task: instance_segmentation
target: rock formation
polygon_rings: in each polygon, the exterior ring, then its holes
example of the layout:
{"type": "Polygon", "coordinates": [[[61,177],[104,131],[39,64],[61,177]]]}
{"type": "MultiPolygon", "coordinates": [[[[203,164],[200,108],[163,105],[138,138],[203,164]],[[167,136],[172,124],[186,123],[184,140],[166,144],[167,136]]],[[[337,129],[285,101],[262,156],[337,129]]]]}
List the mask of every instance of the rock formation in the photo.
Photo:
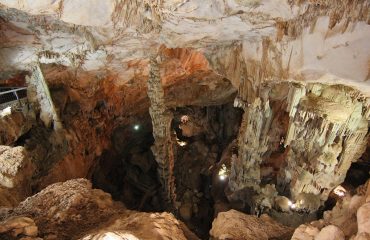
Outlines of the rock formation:
{"type": "Polygon", "coordinates": [[[28,198],[13,209],[1,212],[0,218],[5,219],[0,226],[0,236],[3,238],[14,236],[24,236],[35,237],[31,239],[104,239],[104,236],[115,235],[119,235],[123,240],[125,236],[130,236],[134,239],[199,239],[188,230],[184,224],[174,218],[172,214],[166,213],[143,213],[126,210],[122,204],[112,201],[110,195],[100,190],[91,188],[91,183],[85,179],[76,179],[61,183],[54,184],[49,186],[37,194],[28,198]]]}
{"type": "Polygon", "coordinates": [[[332,210],[324,213],[324,218],[298,227],[293,234],[292,240],[319,239],[353,239],[357,240],[362,239],[368,239],[370,235],[368,227],[370,223],[369,212],[369,201],[370,187],[369,180],[366,184],[358,188],[353,196],[346,194],[343,199],[340,200],[332,210]]]}
{"type": "Polygon", "coordinates": [[[35,170],[35,167],[30,158],[26,150],[22,147],[18,147],[0,146],[0,206],[14,206],[22,200],[31,194],[31,186],[30,181],[33,174],[35,170]]]}
{"type": "Polygon", "coordinates": [[[345,238],[362,239],[367,237],[368,207],[363,201],[363,193],[341,199],[339,195],[351,192],[369,178],[370,63],[370,3],[366,0],[203,0],[73,0],[0,0],[0,214],[1,218],[0,231],[6,238],[45,239],[103,239],[107,238],[136,239],[156,238],[195,239],[194,233],[202,239],[215,238],[287,238],[282,232],[288,229],[274,223],[263,214],[269,214],[274,220],[297,228],[293,238],[345,238]],[[236,229],[227,222],[229,215],[242,219],[236,229]],[[238,231],[248,223],[257,225],[249,232],[238,231]],[[324,220],[307,224],[332,208],[325,213],[324,220]],[[263,233],[264,223],[275,231],[263,233]],[[337,193],[336,189],[341,183],[344,190],[337,193]],[[19,99],[17,89],[24,92],[19,99]],[[119,205],[121,201],[130,211],[119,205]],[[214,228],[209,232],[215,217],[214,228]]]}
{"type": "Polygon", "coordinates": [[[217,240],[230,239],[243,239],[247,240],[258,239],[264,240],[265,239],[289,239],[292,233],[292,229],[281,225],[274,221],[266,215],[261,216],[261,219],[254,216],[249,216],[234,210],[231,210],[226,212],[220,213],[214,221],[210,233],[213,239],[217,240]]]}
{"type": "Polygon", "coordinates": [[[151,105],[149,109],[149,112],[151,116],[153,128],[153,134],[155,141],[152,151],[159,165],[158,171],[164,191],[165,197],[169,204],[174,204],[176,200],[175,187],[175,182],[173,174],[173,170],[175,161],[174,156],[174,144],[171,135],[171,121],[173,117],[165,105],[164,94],[159,69],[159,64],[157,61],[156,56],[152,56],[150,60],[150,70],[148,82],[148,96],[150,99],[151,105]]]}
{"type": "Polygon", "coordinates": [[[286,148],[282,154],[285,156],[284,162],[280,163],[279,171],[276,175],[276,181],[270,182],[276,185],[278,194],[286,195],[291,198],[297,209],[306,209],[310,211],[315,211],[326,201],[330,192],[337,186],[342,183],[351,164],[359,159],[366,148],[368,136],[368,100],[357,91],[343,86],[330,86],[319,84],[309,84],[305,86],[294,84],[287,86],[289,90],[288,97],[280,101],[281,106],[287,106],[286,113],[290,117],[286,132],[281,132],[278,136],[272,129],[273,118],[279,114],[270,107],[269,102],[277,100],[271,88],[267,87],[263,88],[265,99],[258,98],[251,104],[242,101],[242,97],[236,99],[235,105],[245,109],[244,117],[240,128],[239,139],[239,153],[232,163],[232,172],[229,184],[230,188],[234,192],[248,188],[252,189],[257,195],[263,195],[261,187],[261,171],[260,166],[268,162],[273,150],[272,143],[281,140],[281,145],[286,148]]]}

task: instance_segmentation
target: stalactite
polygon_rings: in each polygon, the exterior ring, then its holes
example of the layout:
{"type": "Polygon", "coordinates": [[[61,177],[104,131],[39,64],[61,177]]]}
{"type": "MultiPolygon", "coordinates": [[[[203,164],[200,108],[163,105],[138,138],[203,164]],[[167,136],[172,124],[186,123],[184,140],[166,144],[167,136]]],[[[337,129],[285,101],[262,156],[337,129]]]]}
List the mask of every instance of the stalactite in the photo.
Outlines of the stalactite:
{"type": "MultiPolygon", "coordinates": [[[[244,109],[245,111],[239,133],[238,143],[239,147],[238,158],[233,161],[229,185],[232,190],[235,191],[242,189],[246,187],[250,187],[258,192],[260,181],[260,166],[263,154],[267,151],[268,134],[268,130],[270,127],[272,117],[269,102],[262,102],[261,98],[256,98],[254,102],[244,109]]],[[[239,105],[246,106],[238,100],[235,105],[239,105]]]]}
{"type": "Polygon", "coordinates": [[[161,82],[159,65],[155,56],[151,56],[150,61],[150,69],[148,83],[148,94],[151,105],[149,109],[149,112],[151,116],[153,128],[153,134],[155,141],[154,146],[152,146],[152,150],[158,165],[158,171],[161,181],[163,189],[164,197],[168,204],[173,205],[176,199],[175,188],[175,181],[173,172],[174,164],[174,145],[171,134],[171,122],[173,118],[172,113],[167,108],[165,104],[163,88],[161,82]]]}
{"type": "Polygon", "coordinates": [[[53,125],[54,130],[61,130],[63,127],[55,108],[55,107],[50,94],[49,89],[39,65],[38,64],[32,67],[32,73],[31,77],[26,78],[29,86],[28,91],[28,95],[32,104],[37,104],[40,109],[40,117],[46,126],[53,125]]]}

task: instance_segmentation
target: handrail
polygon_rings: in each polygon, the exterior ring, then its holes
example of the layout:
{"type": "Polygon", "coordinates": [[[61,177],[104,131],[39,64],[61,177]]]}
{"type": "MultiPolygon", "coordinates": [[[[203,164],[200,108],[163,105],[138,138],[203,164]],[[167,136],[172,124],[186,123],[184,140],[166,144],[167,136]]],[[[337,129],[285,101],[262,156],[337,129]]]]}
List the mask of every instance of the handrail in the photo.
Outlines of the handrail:
{"type": "Polygon", "coordinates": [[[17,88],[10,90],[2,92],[0,92],[0,95],[5,95],[3,94],[11,93],[27,89],[27,87],[20,87],[22,88],[17,88]]]}
{"type": "Polygon", "coordinates": [[[22,99],[27,98],[27,87],[21,87],[17,88],[1,92],[0,90],[0,104],[3,105],[7,103],[9,103],[9,104],[14,101],[18,101],[22,99]]]}

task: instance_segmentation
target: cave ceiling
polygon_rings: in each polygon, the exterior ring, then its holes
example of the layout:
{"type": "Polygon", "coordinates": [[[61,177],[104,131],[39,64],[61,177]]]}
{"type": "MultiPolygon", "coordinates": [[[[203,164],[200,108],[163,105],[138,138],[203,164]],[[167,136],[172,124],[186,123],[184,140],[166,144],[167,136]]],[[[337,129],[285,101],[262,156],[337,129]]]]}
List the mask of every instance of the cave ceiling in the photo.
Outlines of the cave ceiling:
{"type": "MultiPolygon", "coordinates": [[[[33,64],[40,63],[43,67],[48,82],[58,84],[63,83],[75,88],[94,92],[94,86],[102,80],[108,81],[112,88],[132,87],[144,90],[149,70],[149,55],[161,55],[161,77],[164,85],[181,84],[185,81],[213,89],[222,84],[223,79],[229,79],[234,87],[238,89],[241,79],[248,78],[257,87],[263,81],[274,81],[324,82],[330,84],[345,84],[361,90],[366,95],[370,94],[369,74],[370,32],[368,11],[369,5],[368,1],[309,1],[233,0],[181,1],[177,0],[133,1],[44,0],[26,1],[0,0],[0,7],[0,73],[3,80],[22,72],[29,71],[33,64]],[[261,73],[256,77],[255,71],[261,73]]],[[[190,104],[188,99],[178,105],[190,104]]]]}

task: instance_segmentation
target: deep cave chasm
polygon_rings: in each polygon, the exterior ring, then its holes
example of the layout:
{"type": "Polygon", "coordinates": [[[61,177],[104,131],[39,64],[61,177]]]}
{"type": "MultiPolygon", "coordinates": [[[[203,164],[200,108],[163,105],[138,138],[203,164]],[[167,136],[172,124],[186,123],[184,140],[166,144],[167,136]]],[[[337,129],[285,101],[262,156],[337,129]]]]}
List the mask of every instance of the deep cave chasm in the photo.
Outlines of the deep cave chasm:
{"type": "Polygon", "coordinates": [[[52,0],[18,1],[0,0],[0,239],[35,240],[101,240],[174,239],[247,240],[251,239],[334,240],[357,240],[370,239],[370,44],[370,2],[365,0],[348,1],[262,0],[160,0],[146,1],[52,0]]]}

